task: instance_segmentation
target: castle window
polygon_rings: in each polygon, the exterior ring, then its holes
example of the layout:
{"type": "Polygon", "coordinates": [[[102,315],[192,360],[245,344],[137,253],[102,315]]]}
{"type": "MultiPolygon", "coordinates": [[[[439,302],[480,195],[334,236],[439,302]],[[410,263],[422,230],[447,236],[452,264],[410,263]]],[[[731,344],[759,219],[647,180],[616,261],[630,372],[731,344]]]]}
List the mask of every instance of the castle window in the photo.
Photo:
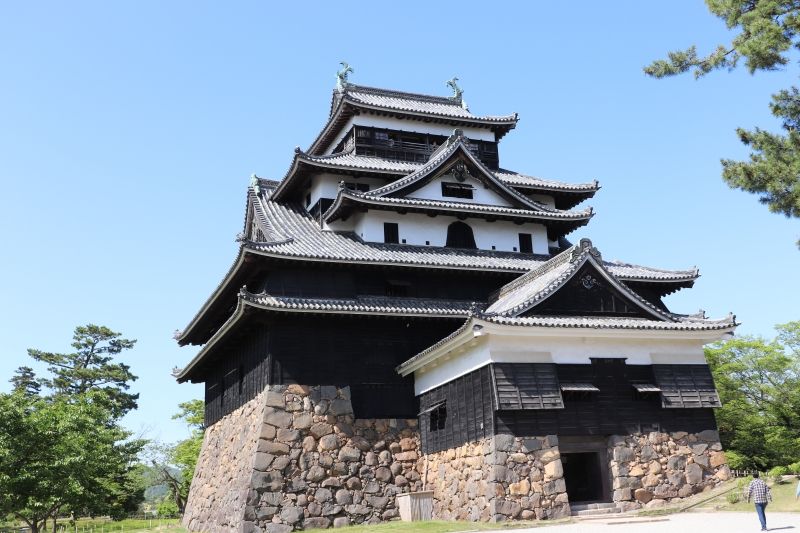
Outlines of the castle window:
{"type": "Polygon", "coordinates": [[[447,415],[446,402],[442,402],[430,411],[429,428],[430,431],[436,431],[445,429],[447,415]]]}
{"type": "Polygon", "coordinates": [[[469,184],[449,182],[442,182],[441,185],[443,197],[451,197],[467,199],[473,199],[473,187],[469,184]]]}
{"type": "Polygon", "coordinates": [[[528,233],[519,233],[519,251],[523,253],[533,253],[532,244],[532,235],[528,233]]]}
{"type": "Polygon", "coordinates": [[[346,189],[353,191],[365,192],[369,191],[369,185],[364,183],[359,183],[345,182],[344,185],[346,189]]]}
{"type": "Polygon", "coordinates": [[[399,243],[399,228],[397,223],[384,223],[384,243],[399,243]]]}
{"type": "Polygon", "coordinates": [[[404,281],[388,280],[386,284],[386,295],[390,297],[405,297],[409,296],[410,283],[404,281]]]}
{"type": "Polygon", "coordinates": [[[448,226],[446,243],[446,247],[456,248],[475,249],[477,248],[474,237],[473,232],[471,227],[465,223],[458,221],[459,222],[454,222],[448,226]]]}

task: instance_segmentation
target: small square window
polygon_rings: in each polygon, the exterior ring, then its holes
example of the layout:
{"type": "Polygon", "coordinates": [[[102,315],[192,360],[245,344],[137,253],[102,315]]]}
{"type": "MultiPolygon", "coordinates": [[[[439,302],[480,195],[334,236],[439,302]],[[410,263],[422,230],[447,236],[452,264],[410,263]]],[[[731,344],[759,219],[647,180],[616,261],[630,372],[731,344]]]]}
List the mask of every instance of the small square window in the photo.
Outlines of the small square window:
{"type": "Polygon", "coordinates": [[[397,223],[384,223],[384,243],[399,243],[399,228],[397,223]]]}
{"type": "Polygon", "coordinates": [[[463,183],[447,182],[441,182],[442,196],[445,197],[451,197],[467,199],[473,199],[473,188],[471,185],[463,183]]]}
{"type": "Polygon", "coordinates": [[[436,431],[445,429],[447,415],[446,404],[442,404],[435,409],[431,411],[430,416],[429,431],[436,431]]]}
{"type": "Polygon", "coordinates": [[[519,251],[523,253],[533,253],[532,246],[532,235],[528,233],[519,233],[519,251]]]}

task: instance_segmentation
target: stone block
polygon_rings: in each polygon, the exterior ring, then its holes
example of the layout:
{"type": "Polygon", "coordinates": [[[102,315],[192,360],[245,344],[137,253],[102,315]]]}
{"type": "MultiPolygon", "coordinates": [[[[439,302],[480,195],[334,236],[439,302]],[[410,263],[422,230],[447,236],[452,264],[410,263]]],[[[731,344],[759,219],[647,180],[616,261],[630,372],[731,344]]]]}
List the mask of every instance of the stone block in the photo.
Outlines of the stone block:
{"type": "Polygon", "coordinates": [[[335,399],[330,403],[329,410],[330,413],[336,416],[339,416],[353,413],[351,401],[347,400],[339,399],[335,399]]]}
{"type": "Polygon", "coordinates": [[[691,446],[692,452],[696,455],[700,455],[704,453],[708,447],[708,444],[704,443],[698,443],[700,444],[695,444],[691,446]]]}
{"type": "Polygon", "coordinates": [[[328,451],[338,449],[339,445],[338,437],[333,434],[328,434],[323,436],[319,440],[318,447],[319,451],[328,451]]]}
{"type": "Polygon", "coordinates": [[[398,461],[404,462],[409,461],[415,461],[418,459],[418,455],[416,451],[407,451],[405,452],[401,452],[394,455],[394,459],[398,461]]]}
{"type": "Polygon", "coordinates": [[[265,525],[265,529],[266,533],[289,533],[295,529],[291,525],[276,523],[269,523],[265,525]]]}
{"type": "Polygon", "coordinates": [[[348,527],[350,524],[350,519],[347,517],[338,517],[333,519],[333,527],[336,528],[348,527]]]}
{"type": "Polygon", "coordinates": [[[646,462],[651,461],[658,458],[658,454],[654,450],[653,446],[649,445],[646,445],[641,448],[640,456],[641,460],[646,462]]]}
{"type": "Polygon", "coordinates": [[[523,451],[528,452],[532,452],[536,451],[541,450],[542,446],[542,442],[538,439],[525,439],[522,443],[523,447],[523,451]]]}
{"type": "Polygon", "coordinates": [[[310,428],[313,422],[313,414],[309,412],[301,412],[293,415],[293,424],[292,424],[295,429],[306,429],[310,428]]]}
{"type": "Polygon", "coordinates": [[[693,485],[701,482],[703,478],[703,472],[702,468],[697,464],[693,463],[686,466],[685,473],[685,478],[687,483],[693,485]]]}
{"type": "Polygon", "coordinates": [[[494,446],[495,450],[500,451],[512,451],[515,441],[515,436],[508,434],[499,434],[494,436],[494,446]]]}
{"type": "Polygon", "coordinates": [[[299,440],[300,434],[299,430],[293,429],[288,429],[282,428],[277,430],[277,440],[281,442],[291,442],[299,440]]]}
{"type": "Polygon", "coordinates": [[[348,490],[342,489],[338,489],[335,494],[335,499],[338,504],[345,505],[352,503],[352,494],[348,490]]]}
{"type": "Polygon", "coordinates": [[[383,510],[388,503],[389,498],[386,496],[378,496],[369,494],[365,496],[365,500],[376,510],[383,510]]]}
{"type": "Polygon", "coordinates": [[[270,471],[268,472],[254,472],[251,478],[251,487],[259,492],[268,491],[275,491],[280,490],[283,486],[283,475],[277,471],[270,471]]]}
{"type": "Polygon", "coordinates": [[[306,518],[303,522],[303,529],[323,529],[328,528],[331,524],[330,518],[322,517],[312,517],[310,518],[306,518]]]}
{"type": "Polygon", "coordinates": [[[710,465],[713,469],[723,465],[727,463],[726,457],[723,452],[712,452],[710,456],[710,465]]]}
{"type": "Polygon", "coordinates": [[[275,391],[267,391],[265,401],[266,406],[278,408],[283,409],[285,406],[283,393],[275,391]]]}
{"type": "Polygon", "coordinates": [[[289,428],[291,425],[293,420],[293,416],[291,413],[283,411],[277,411],[273,410],[273,411],[269,413],[265,413],[264,420],[265,423],[272,425],[278,428],[289,428]]]}
{"type": "Polygon", "coordinates": [[[259,439],[269,440],[274,439],[276,435],[276,429],[274,426],[263,424],[260,432],[259,439]]]}
{"type": "Polygon", "coordinates": [[[635,460],[635,451],[631,448],[624,447],[618,446],[613,449],[613,460],[620,462],[629,462],[635,460]]]}
{"type": "Polygon", "coordinates": [[[374,470],[375,479],[382,482],[389,482],[392,478],[392,474],[390,469],[385,467],[380,467],[374,470]]]}
{"type": "Polygon", "coordinates": [[[694,455],[693,458],[694,463],[699,465],[707,470],[710,466],[710,458],[706,455],[694,455]]]}
{"type": "Polygon", "coordinates": [[[326,476],[326,472],[324,468],[318,465],[313,465],[307,470],[306,475],[306,480],[313,483],[323,480],[326,476]]]}
{"type": "Polygon", "coordinates": [[[544,464],[549,463],[557,459],[560,459],[560,453],[558,449],[551,449],[546,450],[539,455],[539,460],[544,464]]]}
{"type": "Polygon", "coordinates": [[[337,388],[334,386],[319,386],[320,395],[321,399],[328,400],[334,400],[337,396],[337,388]]]}
{"type": "Polygon", "coordinates": [[[547,435],[544,440],[544,444],[548,447],[554,447],[558,446],[559,441],[557,435],[547,435]]]}
{"type": "Polygon", "coordinates": [[[322,422],[314,424],[310,427],[310,434],[319,440],[322,437],[333,433],[333,429],[332,425],[325,423],[322,422]]]}
{"type": "Polygon", "coordinates": [[[674,470],[681,470],[685,468],[687,463],[685,456],[679,455],[674,455],[668,458],[667,465],[668,468],[674,470]]]}
{"type": "Polygon", "coordinates": [[[260,471],[262,472],[267,470],[272,462],[275,456],[274,455],[262,452],[256,452],[253,466],[254,470],[260,471]]]}
{"type": "Polygon", "coordinates": [[[631,489],[626,487],[627,488],[623,488],[615,490],[613,494],[613,501],[626,501],[631,499],[631,489]]]}
{"type": "Polygon", "coordinates": [[[319,502],[323,503],[328,501],[332,499],[332,494],[330,490],[326,488],[318,488],[314,494],[314,499],[319,502]]]}
{"type": "Polygon", "coordinates": [[[251,521],[242,521],[237,529],[238,533],[260,533],[261,529],[257,527],[255,523],[251,521]]]}
{"type": "Polygon", "coordinates": [[[634,490],[634,498],[641,503],[645,504],[653,499],[653,493],[649,490],[642,488],[634,490]]]}
{"type": "Polygon", "coordinates": [[[560,478],[563,476],[563,469],[561,461],[554,461],[547,463],[544,467],[545,480],[560,478]]]}
{"type": "Polygon", "coordinates": [[[361,457],[361,451],[353,447],[345,446],[340,449],[338,456],[339,461],[351,462],[358,461],[361,457]]]}
{"type": "Polygon", "coordinates": [[[530,482],[527,478],[515,483],[511,483],[509,486],[509,493],[513,496],[527,496],[530,492],[531,487],[530,482]]]}

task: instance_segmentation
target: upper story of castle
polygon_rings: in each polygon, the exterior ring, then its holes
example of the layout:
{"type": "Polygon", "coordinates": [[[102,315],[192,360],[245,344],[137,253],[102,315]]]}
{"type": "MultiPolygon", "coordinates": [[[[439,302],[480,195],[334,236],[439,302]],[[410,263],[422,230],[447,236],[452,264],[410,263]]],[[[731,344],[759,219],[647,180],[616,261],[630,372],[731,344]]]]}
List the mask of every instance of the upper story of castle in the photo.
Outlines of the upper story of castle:
{"type": "Polygon", "coordinates": [[[297,149],[288,173],[270,195],[270,201],[298,203],[326,231],[352,233],[365,242],[549,255],[564,248],[563,236],[588,223],[593,214],[592,208],[575,209],[599,189],[598,182],[572,184],[542,179],[501,168],[498,143],[518,123],[518,115],[477,115],[470,111],[455,77],[448,82],[453,96],[435,96],[367,87],[350,83],[346,78],[351,70],[346,64],[338,76],[328,120],[307,151],[297,149]]]}

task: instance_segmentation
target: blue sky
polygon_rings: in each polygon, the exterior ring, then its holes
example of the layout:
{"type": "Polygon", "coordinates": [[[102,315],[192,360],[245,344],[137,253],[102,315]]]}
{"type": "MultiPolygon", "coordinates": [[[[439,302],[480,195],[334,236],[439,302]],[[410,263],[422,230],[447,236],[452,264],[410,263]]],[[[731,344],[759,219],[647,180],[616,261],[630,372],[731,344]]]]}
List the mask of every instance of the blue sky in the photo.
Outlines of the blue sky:
{"type": "Polygon", "coordinates": [[[500,144],[503,167],[548,178],[576,182],[598,179],[603,187],[591,202],[598,215],[570,238],[590,237],[606,257],[666,268],[700,267],[702,275],[695,288],[670,296],[667,303],[678,313],[706,309],[712,317],[734,311],[742,323],[739,333],[771,335],[773,324],[797,319],[800,223],[768,212],[752,195],[728,189],[721,181],[719,159],[747,156],[734,133],[736,126],[778,128],[767,107],[770,93],[796,82],[797,68],[751,76],[743,71],[715,73],[697,82],[690,76],[658,81],[645,77],[641,67],[670,50],[696,43],[704,51],[729,37],[723,25],[697,0],[656,4],[651,2],[585,3],[563,10],[564,3],[376,2],[132,2],[6,3],[0,16],[0,242],[2,246],[0,391],[17,366],[28,363],[25,349],[67,350],[74,326],[91,322],[106,325],[139,342],[124,358],[139,377],[140,409],[125,419],[130,428],[167,441],[183,438],[185,429],[170,418],[178,402],[202,395],[201,386],[175,384],[169,369],[185,364],[198,349],[176,347],[171,332],[184,326],[220,280],[234,258],[250,173],[279,180],[286,172],[296,145],[307,148],[325,121],[339,60],[353,64],[355,83],[442,95],[450,94],[443,82],[457,74],[472,110],[480,114],[520,113],[520,124],[500,144]]]}

